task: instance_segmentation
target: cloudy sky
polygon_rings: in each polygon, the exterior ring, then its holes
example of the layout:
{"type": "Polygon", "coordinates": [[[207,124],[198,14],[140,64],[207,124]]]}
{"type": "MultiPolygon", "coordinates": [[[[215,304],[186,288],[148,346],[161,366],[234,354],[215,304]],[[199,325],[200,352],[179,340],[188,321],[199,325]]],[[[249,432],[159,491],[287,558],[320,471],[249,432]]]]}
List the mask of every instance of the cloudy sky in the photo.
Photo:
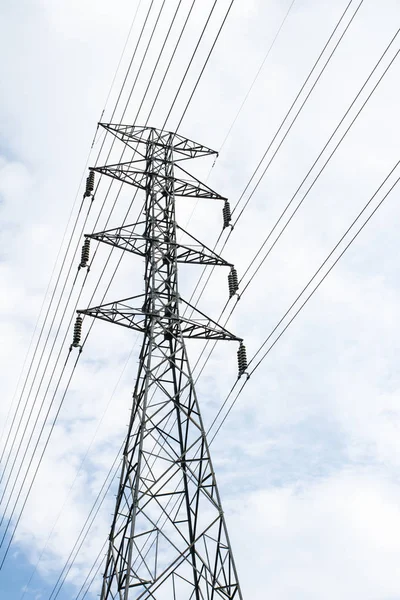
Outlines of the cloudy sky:
{"type": "MultiPolygon", "coordinates": [[[[0,410],[2,558],[58,408],[60,412],[0,575],[0,599],[52,600],[66,575],[57,599],[83,599],[80,590],[107,537],[116,487],[112,484],[69,571],[62,571],[117,455],[126,431],[140,341],[134,332],[96,321],[66,391],[77,353],[73,352],[57,387],[72,335],[70,323],[74,310],[143,292],[143,265],[138,257],[125,255],[108,287],[121,255],[99,246],[88,275],[81,269],[75,282],[81,233],[121,225],[132,199],[132,189],[120,189],[102,180],[90,211],[87,199],[78,215],[87,164],[105,164],[110,143],[96,127],[98,119],[110,120],[151,1],[3,0],[0,5],[0,78],[0,215],[1,219],[0,302],[2,400],[0,410]],[[29,377],[29,366],[54,289],[54,297],[29,377]],[[79,222],[64,264],[63,260],[75,218],[79,222]],[[15,409],[21,406],[6,444],[15,409]]],[[[399,398],[399,188],[395,188],[247,382],[211,447],[244,598],[286,600],[399,600],[400,509],[399,398]]],[[[349,0],[235,0],[219,39],[180,126],[179,133],[221,151],[218,160],[204,159],[186,167],[235,204],[240,200],[236,214],[252,196],[221,253],[236,265],[245,285],[299,202],[298,211],[244,292],[226,327],[244,337],[250,359],[255,353],[398,161],[400,10],[399,0],[353,0],[329,45],[250,184],[245,188],[347,6],[349,0]],[[249,264],[291,199],[293,203],[249,270],[249,264]],[[317,78],[316,84],[285,139],[280,143],[317,78]],[[253,195],[252,189],[268,164],[267,170],[253,195]],[[386,55],[368,78],[394,36],[386,55]]],[[[146,98],[141,102],[179,0],[166,0],[142,68],[141,61],[163,1],[155,0],[113,119],[127,123],[145,123],[192,1],[182,0],[146,98]]],[[[169,109],[214,1],[197,0],[148,124],[175,130],[231,1],[218,1],[171,114],[169,109]]],[[[236,345],[220,342],[196,382],[206,425],[210,425],[236,379],[236,345]]],[[[221,205],[215,202],[178,199],[178,222],[213,247],[221,231],[221,205]]],[[[227,271],[221,267],[213,272],[198,307],[217,319],[227,301],[227,271]]],[[[180,278],[181,294],[189,299],[202,272],[200,267],[184,266],[180,278]]],[[[358,226],[368,217],[397,180],[400,169],[394,171],[370,204],[358,226]]],[[[314,280],[316,285],[346,245],[346,239],[314,280]]],[[[189,354],[194,366],[205,344],[190,343],[189,354]]],[[[267,350],[296,310],[296,306],[263,349],[267,350]]],[[[133,222],[140,208],[139,195],[128,215],[133,222]]],[[[99,587],[97,578],[85,598],[97,598],[99,587]]],[[[198,374],[211,347],[207,347],[194,372],[198,374]]],[[[112,150],[109,161],[118,162],[121,147],[112,150]]],[[[235,301],[220,318],[224,323],[235,301]]]]}

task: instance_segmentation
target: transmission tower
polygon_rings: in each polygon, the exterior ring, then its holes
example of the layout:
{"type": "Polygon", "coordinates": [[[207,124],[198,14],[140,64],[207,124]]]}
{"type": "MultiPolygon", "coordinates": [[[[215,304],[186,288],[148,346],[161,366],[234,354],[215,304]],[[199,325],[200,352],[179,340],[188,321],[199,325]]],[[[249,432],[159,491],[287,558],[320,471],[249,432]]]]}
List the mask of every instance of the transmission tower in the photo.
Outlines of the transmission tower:
{"type": "Polygon", "coordinates": [[[175,196],[224,200],[224,226],[229,224],[230,212],[227,200],[193,177],[176,163],[186,159],[215,154],[212,150],[176,134],[148,127],[101,124],[105,129],[134,150],[136,160],[91,169],[87,184],[89,195],[93,188],[93,171],[99,172],[145,191],[143,214],[135,224],[86,235],[81,266],[87,265],[89,239],[97,240],[143,257],[145,261],[145,294],[79,311],[73,345],[79,345],[83,314],[128,327],[143,334],[140,362],[133,397],[133,406],[126,442],[101,592],[101,600],[242,600],[241,593],[209,450],[189,363],[184,338],[239,341],[239,375],[246,370],[245,350],[242,341],[181,298],[178,289],[178,263],[231,266],[229,285],[231,296],[236,290],[237,274],[231,265],[176,224],[175,213],[175,196]],[[182,307],[191,311],[190,318],[182,315],[182,307]],[[177,242],[177,229],[183,236],[182,244],[177,242]]]}

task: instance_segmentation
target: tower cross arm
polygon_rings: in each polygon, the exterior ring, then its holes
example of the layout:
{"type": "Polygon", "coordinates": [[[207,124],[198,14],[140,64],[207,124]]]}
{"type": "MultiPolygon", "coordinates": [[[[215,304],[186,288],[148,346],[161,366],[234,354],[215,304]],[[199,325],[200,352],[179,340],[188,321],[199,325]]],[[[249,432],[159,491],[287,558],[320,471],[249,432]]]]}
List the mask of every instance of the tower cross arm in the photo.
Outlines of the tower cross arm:
{"type": "Polygon", "coordinates": [[[147,171],[137,169],[137,161],[131,161],[122,163],[102,166],[98,167],[92,167],[91,170],[108,176],[123,182],[137,187],[142,190],[146,190],[149,175],[160,185],[164,186],[169,183],[174,185],[174,195],[177,196],[197,198],[205,198],[221,200],[227,199],[216,192],[183,169],[178,167],[184,174],[185,178],[174,177],[160,174],[158,167],[147,171]]]}
{"type": "MultiPolygon", "coordinates": [[[[165,257],[168,260],[172,249],[178,263],[198,264],[220,266],[228,266],[232,267],[233,265],[224,259],[181,227],[177,225],[177,229],[181,231],[184,237],[182,243],[172,242],[168,242],[170,250],[166,250],[165,257]]],[[[139,221],[137,223],[90,234],[86,234],[86,238],[93,239],[121,249],[143,257],[146,257],[146,249],[149,242],[158,242],[157,238],[152,238],[140,233],[135,233],[144,223],[139,221]]]]}
{"type": "Polygon", "coordinates": [[[77,311],[80,315],[86,315],[116,324],[144,333],[146,332],[146,322],[150,319],[157,319],[166,336],[171,334],[176,335],[174,324],[179,326],[180,332],[183,338],[220,340],[233,341],[241,341],[243,340],[230,332],[186,301],[180,300],[187,308],[191,309],[193,318],[187,318],[178,314],[172,314],[165,315],[161,311],[156,313],[146,310],[144,303],[145,299],[145,295],[141,295],[106,304],[77,311]],[[133,305],[140,297],[143,301],[142,307],[133,305]]]}
{"type": "Polygon", "coordinates": [[[179,155],[179,157],[175,157],[175,161],[211,155],[217,155],[217,152],[201,144],[175,133],[146,126],[129,125],[106,123],[100,123],[98,124],[119,139],[128,146],[139,144],[146,144],[150,142],[155,146],[165,148],[167,145],[171,147],[174,153],[179,155]]]}

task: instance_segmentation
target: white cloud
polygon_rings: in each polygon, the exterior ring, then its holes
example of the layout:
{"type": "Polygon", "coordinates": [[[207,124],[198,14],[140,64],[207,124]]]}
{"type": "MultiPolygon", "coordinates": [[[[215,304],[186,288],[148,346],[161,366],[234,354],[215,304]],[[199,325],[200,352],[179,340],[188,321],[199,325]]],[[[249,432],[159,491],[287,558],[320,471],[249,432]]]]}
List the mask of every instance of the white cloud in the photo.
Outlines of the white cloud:
{"type": "Polygon", "coordinates": [[[236,509],[230,519],[238,518],[247,535],[238,545],[241,559],[248,565],[244,576],[248,592],[257,596],[262,588],[265,594],[281,599],[292,598],[294,594],[299,598],[328,598],[345,597],[374,599],[397,597],[396,559],[399,549],[395,529],[400,517],[398,506],[398,488],[394,483],[368,470],[354,470],[350,468],[305,487],[300,482],[296,485],[258,491],[239,499],[244,504],[236,509]]]}

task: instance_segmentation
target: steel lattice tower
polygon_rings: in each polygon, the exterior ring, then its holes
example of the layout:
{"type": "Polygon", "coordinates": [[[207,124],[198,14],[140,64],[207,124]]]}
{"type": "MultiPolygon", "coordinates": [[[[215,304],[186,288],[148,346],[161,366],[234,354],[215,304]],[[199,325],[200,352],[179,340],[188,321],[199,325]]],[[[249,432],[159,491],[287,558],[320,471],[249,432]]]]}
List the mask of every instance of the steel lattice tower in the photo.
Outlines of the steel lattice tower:
{"type": "Polygon", "coordinates": [[[224,198],[191,176],[177,164],[180,160],[213,154],[212,150],[175,134],[148,127],[102,124],[104,128],[134,150],[138,160],[91,169],[137,187],[145,192],[143,219],[134,224],[85,236],[145,257],[145,294],[77,312],[121,325],[143,333],[140,361],[133,397],[133,407],[123,457],[123,462],[101,592],[101,600],[242,600],[224,517],[185,345],[185,338],[242,341],[180,298],[178,290],[178,262],[232,266],[179,227],[188,243],[178,243],[175,213],[175,196],[218,199],[224,198]],[[190,319],[181,315],[181,307],[187,307],[193,311],[190,319]]]}

